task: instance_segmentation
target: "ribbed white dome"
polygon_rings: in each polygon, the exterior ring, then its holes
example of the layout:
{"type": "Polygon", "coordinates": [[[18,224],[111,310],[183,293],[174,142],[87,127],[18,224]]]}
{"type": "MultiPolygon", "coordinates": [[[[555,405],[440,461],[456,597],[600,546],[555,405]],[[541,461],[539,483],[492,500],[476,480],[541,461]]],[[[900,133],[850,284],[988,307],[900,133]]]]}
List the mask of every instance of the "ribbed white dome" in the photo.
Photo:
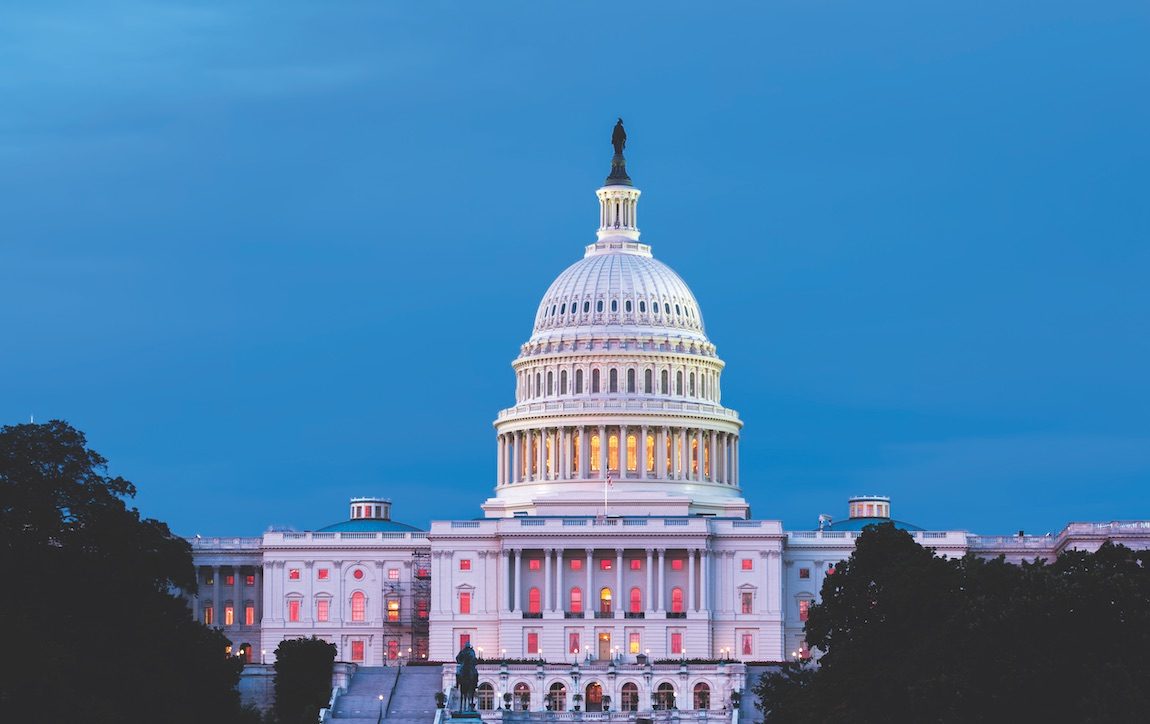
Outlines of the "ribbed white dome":
{"type": "Polygon", "coordinates": [[[632,334],[639,327],[650,333],[706,341],[704,323],[697,303],[687,284],[669,267],[651,256],[649,246],[639,242],[601,242],[589,246],[585,258],[570,266],[557,277],[544,295],[536,316],[533,339],[596,331],[599,335],[614,325],[632,334]]]}

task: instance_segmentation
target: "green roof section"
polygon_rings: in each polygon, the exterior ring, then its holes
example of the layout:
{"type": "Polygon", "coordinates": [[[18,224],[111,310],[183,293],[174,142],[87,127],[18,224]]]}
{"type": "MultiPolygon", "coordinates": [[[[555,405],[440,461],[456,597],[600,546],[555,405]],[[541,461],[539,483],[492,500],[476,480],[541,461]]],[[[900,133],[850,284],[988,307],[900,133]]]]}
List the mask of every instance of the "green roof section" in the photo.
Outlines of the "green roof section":
{"type": "Polygon", "coordinates": [[[319,529],[314,532],[423,532],[420,528],[395,521],[380,519],[365,519],[346,520],[319,529]]]}

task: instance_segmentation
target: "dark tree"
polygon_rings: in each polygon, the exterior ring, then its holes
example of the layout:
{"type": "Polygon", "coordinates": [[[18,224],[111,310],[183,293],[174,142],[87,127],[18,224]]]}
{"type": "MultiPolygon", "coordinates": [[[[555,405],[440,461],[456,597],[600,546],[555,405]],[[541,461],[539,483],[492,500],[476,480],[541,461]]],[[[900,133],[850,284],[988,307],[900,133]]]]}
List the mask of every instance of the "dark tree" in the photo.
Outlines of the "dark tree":
{"type": "Polygon", "coordinates": [[[283,640],[276,650],[275,714],[279,724],[313,724],[317,719],[319,709],[326,705],[330,697],[333,667],[336,655],[335,645],[314,637],[283,640]]]}
{"type": "Polygon", "coordinates": [[[39,722],[86,721],[111,723],[237,721],[243,718],[235,688],[242,663],[225,653],[226,639],[194,621],[184,601],[173,593],[175,589],[196,590],[189,545],[156,520],[144,519],[124,502],[135,494],[135,487],[125,479],[106,475],[106,460],[88,447],[83,434],[62,421],[0,427],[0,619],[4,624],[4,643],[0,648],[0,721],[39,722]]]}
{"type": "Polygon", "coordinates": [[[824,721],[881,722],[998,722],[1002,721],[1089,722],[1137,721],[1150,707],[1150,660],[1143,654],[1150,643],[1150,554],[1105,543],[1096,553],[1066,552],[1050,565],[1043,562],[1019,565],[971,556],[956,560],[939,557],[890,524],[868,527],[858,539],[855,552],[824,581],[821,604],[812,607],[806,630],[808,643],[824,652],[817,669],[791,665],[763,678],[755,688],[767,724],[824,721]]]}

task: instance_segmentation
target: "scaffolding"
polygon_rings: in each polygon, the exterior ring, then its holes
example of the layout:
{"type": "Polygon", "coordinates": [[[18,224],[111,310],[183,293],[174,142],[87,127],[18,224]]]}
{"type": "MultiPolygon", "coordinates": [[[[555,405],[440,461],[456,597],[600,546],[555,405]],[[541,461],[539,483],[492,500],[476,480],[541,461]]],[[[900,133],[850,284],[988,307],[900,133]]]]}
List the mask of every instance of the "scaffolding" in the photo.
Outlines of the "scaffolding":
{"type": "Polygon", "coordinates": [[[384,588],[385,609],[384,614],[384,659],[390,661],[400,659],[411,661],[427,661],[429,646],[429,615],[431,594],[430,551],[426,549],[412,551],[411,581],[393,580],[386,581],[384,588]]]}

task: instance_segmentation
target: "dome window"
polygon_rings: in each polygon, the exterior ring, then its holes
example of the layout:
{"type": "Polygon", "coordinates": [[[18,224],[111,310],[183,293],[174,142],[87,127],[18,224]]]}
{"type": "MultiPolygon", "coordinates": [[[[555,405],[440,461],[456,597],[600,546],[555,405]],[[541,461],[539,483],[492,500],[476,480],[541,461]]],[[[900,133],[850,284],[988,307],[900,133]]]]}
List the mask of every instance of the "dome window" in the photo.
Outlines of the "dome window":
{"type": "Polygon", "coordinates": [[[589,301],[585,301],[583,307],[583,312],[587,314],[590,310],[590,303],[589,301]]]}
{"type": "Polygon", "coordinates": [[[598,300],[596,306],[596,311],[600,313],[604,311],[604,305],[602,300],[598,300]]]}
{"type": "Polygon", "coordinates": [[[632,303],[629,299],[625,301],[624,309],[626,313],[631,313],[632,311],[632,303]]]}
{"type": "Polygon", "coordinates": [[[644,301],[640,301],[638,307],[639,305],[639,312],[641,313],[645,313],[646,311],[646,302],[644,301]]]}
{"type": "Polygon", "coordinates": [[[556,305],[552,304],[550,315],[553,316],[556,314],[556,305]]]}
{"type": "Polygon", "coordinates": [[[600,393],[600,369],[593,369],[591,375],[591,393],[600,393]]]}
{"type": "Polygon", "coordinates": [[[615,314],[618,310],[618,300],[613,299],[611,302],[611,312],[615,314]]]}
{"type": "Polygon", "coordinates": [[[578,369],[575,371],[574,386],[574,394],[582,394],[583,390],[583,370],[578,369]]]}
{"type": "Polygon", "coordinates": [[[651,394],[653,391],[653,371],[650,369],[646,369],[644,373],[644,392],[647,394],[651,394]]]}
{"type": "Polygon", "coordinates": [[[560,308],[560,314],[565,316],[566,312],[566,307],[567,307],[566,303],[563,303],[560,308]]]}
{"type": "Polygon", "coordinates": [[[676,316],[682,316],[682,315],[679,303],[675,305],[675,310],[676,316]]]}
{"type": "Polygon", "coordinates": [[[627,392],[632,394],[636,392],[636,371],[633,367],[627,370],[627,392]]]}
{"type": "Polygon", "coordinates": [[[613,368],[609,372],[609,392],[614,393],[618,392],[618,370],[613,368]]]}
{"type": "Polygon", "coordinates": [[[665,302],[663,306],[664,306],[664,310],[665,314],[669,315],[671,313],[670,304],[665,302]]]}

